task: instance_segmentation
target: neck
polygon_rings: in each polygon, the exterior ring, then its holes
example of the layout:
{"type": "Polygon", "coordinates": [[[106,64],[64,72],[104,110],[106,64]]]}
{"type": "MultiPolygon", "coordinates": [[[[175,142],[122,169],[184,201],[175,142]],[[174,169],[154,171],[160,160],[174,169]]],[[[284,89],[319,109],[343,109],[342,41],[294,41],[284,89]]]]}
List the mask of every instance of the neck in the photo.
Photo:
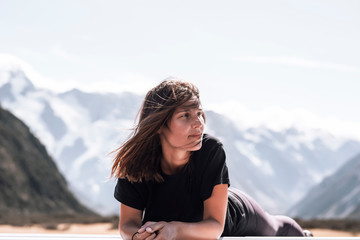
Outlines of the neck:
{"type": "Polygon", "coordinates": [[[161,161],[161,165],[162,171],[166,174],[170,175],[175,174],[181,170],[188,162],[190,158],[190,152],[180,151],[175,151],[169,152],[163,151],[163,157],[161,161]]]}

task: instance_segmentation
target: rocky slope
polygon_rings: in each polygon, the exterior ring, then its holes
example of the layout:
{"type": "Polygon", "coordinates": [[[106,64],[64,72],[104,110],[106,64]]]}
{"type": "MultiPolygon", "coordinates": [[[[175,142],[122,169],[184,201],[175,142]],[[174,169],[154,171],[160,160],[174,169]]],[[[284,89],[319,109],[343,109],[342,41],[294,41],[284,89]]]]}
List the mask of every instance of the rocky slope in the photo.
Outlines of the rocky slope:
{"type": "Polygon", "coordinates": [[[360,220],[360,154],[359,154],[347,162],[333,174],[325,179],[318,185],[312,188],[306,196],[301,200],[290,210],[289,214],[303,218],[351,218],[360,220]]]}
{"type": "Polygon", "coordinates": [[[4,219],[12,217],[35,216],[45,215],[49,217],[61,215],[80,215],[95,216],[95,214],[78,202],[68,188],[66,180],[60,173],[56,165],[48,154],[45,148],[36,137],[32,134],[27,126],[21,121],[9,112],[0,107],[0,190],[0,218],[4,219]]]}
{"type": "MultiPolygon", "coordinates": [[[[23,120],[44,144],[69,183],[70,187],[78,199],[87,206],[105,215],[119,213],[119,204],[113,197],[115,181],[109,179],[111,164],[111,157],[109,153],[120,145],[130,133],[129,128],[133,127],[136,114],[141,104],[142,97],[132,93],[124,92],[118,89],[119,93],[88,93],[76,89],[63,93],[55,93],[45,89],[40,89],[33,85],[31,81],[21,69],[11,69],[0,74],[0,100],[4,108],[11,110],[14,114],[23,120]]],[[[326,132],[314,129],[299,129],[291,128],[275,131],[265,127],[249,128],[241,128],[226,116],[210,111],[206,111],[207,120],[206,132],[220,138],[224,145],[226,152],[232,186],[239,188],[246,192],[259,202],[265,209],[273,213],[283,213],[306,193],[310,188],[318,183],[326,176],[332,173],[348,159],[360,152],[360,142],[353,139],[339,138],[326,132]]]]}

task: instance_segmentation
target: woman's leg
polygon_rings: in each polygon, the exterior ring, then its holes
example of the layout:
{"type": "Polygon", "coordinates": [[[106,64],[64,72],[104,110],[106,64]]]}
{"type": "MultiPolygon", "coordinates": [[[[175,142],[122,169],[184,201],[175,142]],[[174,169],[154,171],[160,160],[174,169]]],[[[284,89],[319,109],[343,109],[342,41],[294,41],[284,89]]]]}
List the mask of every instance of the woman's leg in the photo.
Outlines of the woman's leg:
{"type": "Polygon", "coordinates": [[[274,216],[269,214],[262,209],[257,202],[250,197],[240,191],[236,189],[231,190],[238,195],[247,209],[248,211],[248,222],[246,230],[243,234],[247,236],[304,236],[302,228],[292,219],[288,217],[284,216],[274,216]]]}
{"type": "Polygon", "coordinates": [[[277,215],[278,216],[267,215],[271,218],[275,218],[275,220],[277,224],[277,229],[276,236],[305,236],[303,230],[296,221],[289,217],[285,216],[281,216],[277,215]]]}

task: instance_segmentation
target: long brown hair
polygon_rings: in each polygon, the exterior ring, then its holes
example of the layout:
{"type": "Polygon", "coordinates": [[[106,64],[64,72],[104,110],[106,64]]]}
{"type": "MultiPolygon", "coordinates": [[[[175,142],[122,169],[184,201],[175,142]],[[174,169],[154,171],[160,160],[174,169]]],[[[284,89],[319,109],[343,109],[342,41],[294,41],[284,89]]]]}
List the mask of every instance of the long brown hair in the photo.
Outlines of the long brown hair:
{"type": "Polygon", "coordinates": [[[162,155],[162,153],[158,131],[162,126],[166,126],[168,121],[172,116],[176,108],[182,105],[195,96],[194,108],[200,105],[199,92],[197,87],[191,83],[177,80],[165,80],[148,92],[141,107],[139,120],[130,137],[122,146],[115,150],[117,153],[114,159],[111,173],[111,177],[122,178],[126,178],[132,182],[148,181],[153,180],[157,182],[162,182],[160,163],[162,155]]]}

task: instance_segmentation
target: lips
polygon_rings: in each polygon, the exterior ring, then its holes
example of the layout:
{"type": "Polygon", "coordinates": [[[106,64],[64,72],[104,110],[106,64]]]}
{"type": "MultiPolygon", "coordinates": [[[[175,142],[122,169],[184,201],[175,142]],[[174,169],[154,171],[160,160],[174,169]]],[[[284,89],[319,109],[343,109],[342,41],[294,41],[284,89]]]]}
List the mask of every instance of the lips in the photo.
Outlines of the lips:
{"type": "Polygon", "coordinates": [[[202,133],[198,133],[200,134],[194,134],[188,136],[191,138],[201,138],[202,137],[202,133]]]}

